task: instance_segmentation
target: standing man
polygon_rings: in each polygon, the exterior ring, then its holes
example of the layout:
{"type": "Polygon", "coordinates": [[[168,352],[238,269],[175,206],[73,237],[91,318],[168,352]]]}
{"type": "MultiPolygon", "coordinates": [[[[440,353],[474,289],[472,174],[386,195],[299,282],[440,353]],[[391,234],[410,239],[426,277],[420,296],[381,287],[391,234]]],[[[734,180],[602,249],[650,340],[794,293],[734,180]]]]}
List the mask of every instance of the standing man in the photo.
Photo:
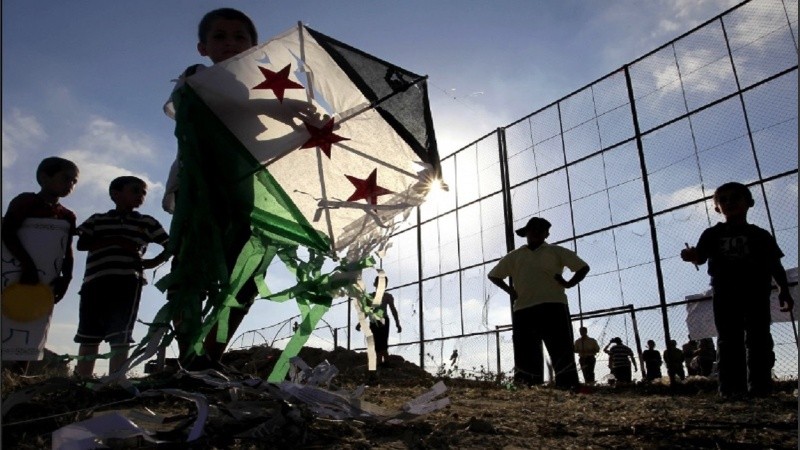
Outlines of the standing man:
{"type": "Polygon", "coordinates": [[[594,384],[595,380],[595,376],[594,372],[596,363],[596,357],[595,355],[599,353],[600,349],[599,345],[596,340],[588,336],[588,332],[586,327],[580,327],[579,330],[580,334],[580,338],[575,341],[574,346],[574,352],[579,354],[579,362],[584,378],[585,384],[594,384]]]}
{"type": "Polygon", "coordinates": [[[513,308],[513,339],[515,350],[515,382],[531,385],[542,384],[544,380],[544,358],[542,350],[542,342],[546,346],[556,373],[556,387],[571,388],[579,384],[573,353],[573,333],[565,289],[577,285],[590,270],[588,264],[569,249],[545,243],[551,224],[544,219],[533,216],[523,228],[516,230],[516,235],[527,238],[527,244],[511,252],[501,259],[488,275],[489,280],[509,294],[513,308]],[[562,277],[565,266],[575,273],[569,282],[562,277]],[[505,277],[512,277],[513,288],[504,281],[505,277]]]}

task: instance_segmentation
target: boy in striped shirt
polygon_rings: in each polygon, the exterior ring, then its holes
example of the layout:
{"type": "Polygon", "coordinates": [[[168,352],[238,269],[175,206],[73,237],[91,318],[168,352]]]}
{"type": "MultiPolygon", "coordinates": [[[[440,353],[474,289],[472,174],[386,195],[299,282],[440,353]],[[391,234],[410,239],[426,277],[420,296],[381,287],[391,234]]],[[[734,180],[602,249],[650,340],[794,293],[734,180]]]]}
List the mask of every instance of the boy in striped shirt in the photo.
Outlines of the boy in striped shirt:
{"type": "Polygon", "coordinates": [[[110,196],[116,207],[108,212],[95,214],[78,227],[77,250],[88,251],[85,274],[81,291],[78,331],[74,340],[80,344],[79,355],[84,357],[77,362],[76,373],[82,377],[92,377],[100,342],[105,341],[110,344],[112,352],[109,364],[109,374],[118,371],[128,358],[128,346],[132,341],[132,330],[137,317],[142,285],[146,283],[143,270],[159,266],[171,256],[167,253],[168,235],[159,222],[150,216],[133,211],[143,204],[147,191],[147,185],[142,179],[132,176],[123,176],[112,180],[109,189],[110,196]],[[152,259],[143,259],[148,243],[156,243],[164,247],[164,251],[152,259]]]}

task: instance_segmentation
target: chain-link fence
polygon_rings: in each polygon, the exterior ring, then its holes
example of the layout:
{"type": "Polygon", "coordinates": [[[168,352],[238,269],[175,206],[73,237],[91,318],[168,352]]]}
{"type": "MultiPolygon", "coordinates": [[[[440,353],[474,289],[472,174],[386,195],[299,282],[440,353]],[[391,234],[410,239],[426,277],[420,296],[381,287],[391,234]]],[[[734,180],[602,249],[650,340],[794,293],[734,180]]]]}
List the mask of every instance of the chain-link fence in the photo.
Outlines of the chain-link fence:
{"type": "MultiPolygon", "coordinates": [[[[670,338],[681,344],[688,338],[686,298],[708,290],[708,274],[680,260],[679,252],[687,243],[694,245],[702,231],[722,219],[710,199],[716,187],[727,181],[747,183],[756,200],[747,220],[773,233],[785,255],[782,261],[786,268],[797,268],[798,204],[798,2],[794,0],[754,0],[743,3],[610,74],[513,123],[475,141],[442,160],[443,176],[451,190],[424,204],[392,239],[392,245],[382,262],[403,323],[403,333],[390,335],[391,351],[433,372],[452,370],[476,375],[508,373],[513,367],[510,302],[506,294],[487,281],[486,274],[502,255],[525,242],[512,232],[536,215],[553,223],[549,241],[575,250],[593,269],[578,288],[567,290],[576,330],[581,322],[602,345],[617,335],[639,354],[642,343],[652,338],[661,352],[670,338]]],[[[776,355],[775,376],[797,377],[796,322],[776,322],[772,327],[776,355]]],[[[363,341],[350,333],[354,322],[346,300],[335,305],[325,318],[339,330],[340,347],[363,346],[363,341]]],[[[597,364],[598,381],[609,373],[602,357],[597,364]]]]}

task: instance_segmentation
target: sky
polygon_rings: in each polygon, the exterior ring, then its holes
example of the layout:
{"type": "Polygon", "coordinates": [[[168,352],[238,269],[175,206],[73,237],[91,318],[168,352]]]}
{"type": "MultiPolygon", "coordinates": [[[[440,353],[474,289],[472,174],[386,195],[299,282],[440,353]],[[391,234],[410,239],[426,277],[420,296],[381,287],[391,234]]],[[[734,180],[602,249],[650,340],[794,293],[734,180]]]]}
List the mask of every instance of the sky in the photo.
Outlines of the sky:
{"type": "MultiPolygon", "coordinates": [[[[428,75],[431,106],[441,156],[446,156],[489,132],[510,123],[611,72],[738,3],[731,0],[715,0],[477,1],[243,1],[224,3],[197,0],[116,2],[93,0],[77,2],[7,0],[2,6],[2,210],[18,193],[38,191],[34,174],[39,161],[48,156],[61,156],[75,161],[81,169],[77,189],[61,202],[77,214],[79,224],[93,213],[113,208],[106,189],[114,177],[133,173],[149,182],[148,197],[140,212],[152,215],[168,229],[171,217],[160,209],[160,201],[169,166],[175,155],[174,123],[161,112],[175,77],[191,63],[211,64],[196,52],[196,26],[204,12],[227,5],[241,10],[254,19],[261,43],[302,21],[314,29],[416,73],[428,75]]],[[[76,251],[75,278],[64,300],[55,307],[47,347],[59,354],[78,352],[72,340],[77,327],[80,282],[86,255],[76,251]]],[[[276,323],[296,313],[292,306],[258,302],[240,327],[240,332],[276,323]]],[[[144,290],[139,317],[149,321],[166,299],[150,284],[144,290]]],[[[146,273],[151,280],[166,275],[167,267],[146,273]]],[[[133,336],[141,339],[146,329],[138,325],[133,336]]],[[[278,285],[286,274],[274,273],[278,285]]]]}

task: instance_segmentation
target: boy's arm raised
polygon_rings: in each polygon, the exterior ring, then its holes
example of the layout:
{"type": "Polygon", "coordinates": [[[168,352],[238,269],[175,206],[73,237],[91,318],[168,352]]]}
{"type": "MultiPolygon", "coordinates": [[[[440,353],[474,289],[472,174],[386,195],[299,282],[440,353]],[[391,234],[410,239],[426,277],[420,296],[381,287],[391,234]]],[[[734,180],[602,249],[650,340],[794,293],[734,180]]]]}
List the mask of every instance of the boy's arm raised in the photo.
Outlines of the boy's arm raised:
{"type": "Polygon", "coordinates": [[[707,229],[701,234],[696,247],[692,247],[687,243],[685,243],[685,248],[680,251],[680,256],[683,261],[690,262],[696,265],[700,265],[705,264],[708,259],[709,248],[710,230],[712,229],[707,229]]]}
{"type": "Polygon", "coordinates": [[[696,247],[690,247],[686,244],[686,248],[682,249],[680,253],[681,259],[684,261],[693,263],[696,266],[704,264],[706,262],[707,258],[701,255],[701,254],[696,247]]]}

